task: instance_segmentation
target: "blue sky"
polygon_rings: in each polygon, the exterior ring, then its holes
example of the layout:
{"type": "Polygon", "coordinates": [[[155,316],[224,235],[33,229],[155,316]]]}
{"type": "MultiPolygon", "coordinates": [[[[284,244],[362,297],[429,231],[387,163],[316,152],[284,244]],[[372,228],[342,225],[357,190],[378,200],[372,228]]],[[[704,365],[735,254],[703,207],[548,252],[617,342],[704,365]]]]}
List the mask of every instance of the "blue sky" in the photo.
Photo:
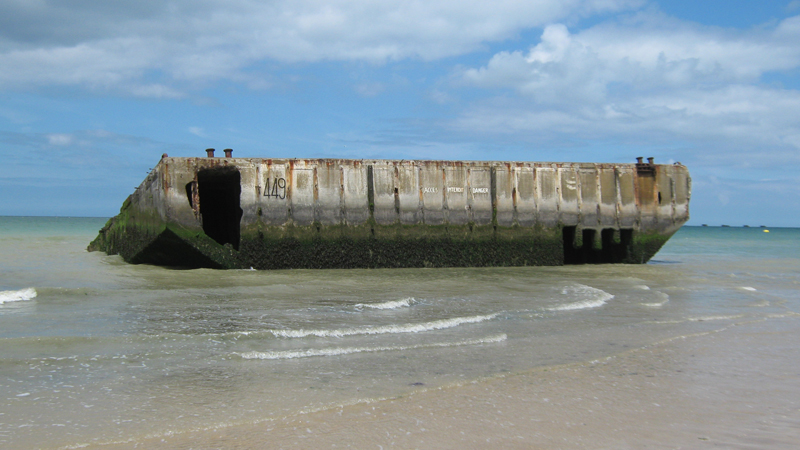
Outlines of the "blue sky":
{"type": "Polygon", "coordinates": [[[125,1],[0,0],[0,215],[111,216],[165,152],[172,156],[202,156],[206,147],[233,148],[236,157],[296,157],[631,162],[639,155],[664,163],[679,161],[688,166],[694,180],[690,224],[800,226],[800,11],[800,1],[499,0],[488,2],[439,0],[413,1],[217,0],[125,1]]]}

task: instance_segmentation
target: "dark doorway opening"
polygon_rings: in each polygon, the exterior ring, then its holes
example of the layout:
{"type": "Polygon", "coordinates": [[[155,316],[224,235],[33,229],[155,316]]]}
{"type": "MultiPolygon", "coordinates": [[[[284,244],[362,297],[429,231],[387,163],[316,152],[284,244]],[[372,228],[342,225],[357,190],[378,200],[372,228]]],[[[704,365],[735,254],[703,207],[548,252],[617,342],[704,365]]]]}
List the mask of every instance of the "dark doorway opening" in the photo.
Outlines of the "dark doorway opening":
{"type": "Polygon", "coordinates": [[[577,228],[574,226],[562,228],[564,259],[564,265],[579,264],[624,263],[628,257],[633,239],[633,229],[619,229],[619,243],[614,240],[615,229],[601,229],[600,240],[602,247],[598,249],[594,247],[595,234],[599,231],[592,229],[581,229],[581,246],[575,247],[577,228]]]}
{"type": "Polygon", "coordinates": [[[229,244],[238,251],[240,238],[240,223],[243,212],[240,206],[241,180],[239,171],[232,167],[224,167],[198,171],[198,187],[200,211],[202,219],[203,232],[221,245],[229,244]]]}

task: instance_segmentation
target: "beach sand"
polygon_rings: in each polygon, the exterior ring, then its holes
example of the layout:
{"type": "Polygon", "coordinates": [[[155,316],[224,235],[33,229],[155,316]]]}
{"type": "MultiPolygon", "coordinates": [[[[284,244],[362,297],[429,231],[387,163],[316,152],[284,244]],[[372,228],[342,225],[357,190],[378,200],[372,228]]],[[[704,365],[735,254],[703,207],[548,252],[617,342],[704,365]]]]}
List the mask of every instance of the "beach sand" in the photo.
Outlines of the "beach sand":
{"type": "Polygon", "coordinates": [[[458,385],[421,391],[405,397],[346,406],[264,422],[160,437],[123,445],[103,446],[97,448],[266,449],[356,448],[361,449],[412,448],[435,449],[455,448],[486,449],[639,449],[644,448],[689,449],[717,448],[734,449],[795,449],[800,441],[800,318],[792,312],[786,317],[728,325],[711,332],[675,338],[641,349],[632,350],[601,360],[546,368],[458,385]]]}

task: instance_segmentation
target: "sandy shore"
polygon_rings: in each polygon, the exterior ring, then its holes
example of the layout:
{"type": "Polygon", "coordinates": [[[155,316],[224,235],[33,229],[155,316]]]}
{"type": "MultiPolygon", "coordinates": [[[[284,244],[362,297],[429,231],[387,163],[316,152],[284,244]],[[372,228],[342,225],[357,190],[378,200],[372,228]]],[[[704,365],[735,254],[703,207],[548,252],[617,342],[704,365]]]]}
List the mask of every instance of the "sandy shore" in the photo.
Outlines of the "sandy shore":
{"type": "Polygon", "coordinates": [[[331,448],[378,449],[382,448],[625,449],[657,448],[682,449],[712,448],[795,449],[800,441],[800,317],[792,316],[728,326],[717,331],[678,338],[597,361],[547,368],[462,385],[424,391],[406,397],[332,409],[258,424],[170,436],[122,446],[103,446],[99,448],[290,449],[331,448]]]}

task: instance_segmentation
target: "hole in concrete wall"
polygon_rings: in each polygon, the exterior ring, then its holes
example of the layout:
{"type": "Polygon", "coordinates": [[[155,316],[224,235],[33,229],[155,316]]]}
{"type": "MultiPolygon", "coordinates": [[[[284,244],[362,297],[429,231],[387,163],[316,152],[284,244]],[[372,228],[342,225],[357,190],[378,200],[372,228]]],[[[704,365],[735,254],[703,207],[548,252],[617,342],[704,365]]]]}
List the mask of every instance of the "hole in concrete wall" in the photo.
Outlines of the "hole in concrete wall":
{"type": "Polygon", "coordinates": [[[225,167],[198,171],[198,186],[200,210],[202,218],[203,232],[221,245],[230,244],[238,251],[240,238],[240,223],[243,212],[240,206],[240,200],[241,188],[239,171],[232,167],[225,167]]]}
{"type": "Polygon", "coordinates": [[[595,249],[593,244],[597,230],[591,229],[581,229],[582,246],[576,248],[574,244],[577,231],[576,226],[562,227],[562,233],[564,257],[564,264],[596,264],[624,262],[628,256],[633,236],[633,229],[621,229],[619,242],[615,242],[614,235],[614,229],[604,229],[600,231],[601,249],[595,249]]]}
{"type": "Polygon", "coordinates": [[[615,229],[602,229],[602,263],[617,263],[625,261],[628,257],[633,235],[633,230],[629,229],[623,229],[619,230],[620,234],[619,242],[615,242],[614,235],[615,229]]]}
{"type": "Polygon", "coordinates": [[[563,251],[564,257],[564,264],[582,264],[581,252],[580,248],[576,249],[573,245],[576,234],[576,226],[566,226],[562,228],[563,251]]]}

